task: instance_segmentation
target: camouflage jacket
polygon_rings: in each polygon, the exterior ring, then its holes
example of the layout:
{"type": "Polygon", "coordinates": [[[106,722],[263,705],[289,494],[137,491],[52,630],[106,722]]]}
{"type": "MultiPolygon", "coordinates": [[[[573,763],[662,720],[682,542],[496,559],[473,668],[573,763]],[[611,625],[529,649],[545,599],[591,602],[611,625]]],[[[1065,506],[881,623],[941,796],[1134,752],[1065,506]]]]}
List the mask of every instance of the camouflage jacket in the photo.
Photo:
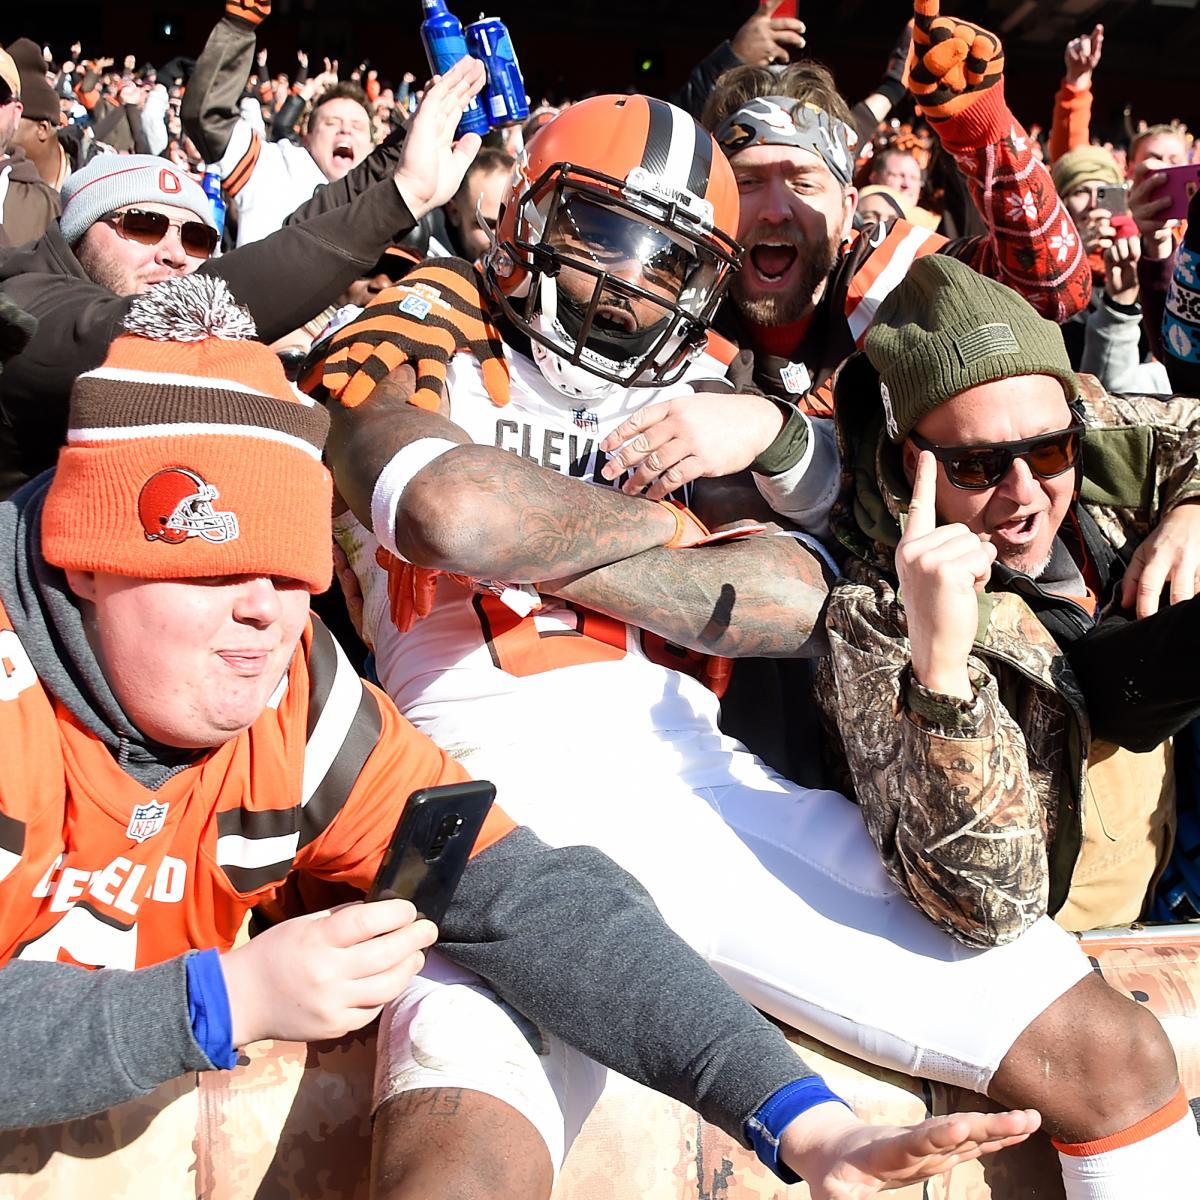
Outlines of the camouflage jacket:
{"type": "MultiPolygon", "coordinates": [[[[1010,942],[1045,912],[1057,912],[1066,898],[1083,834],[1082,810],[1090,733],[1082,694],[1063,653],[1025,599],[1015,591],[989,591],[981,597],[979,631],[969,665],[975,690],[972,703],[933,694],[912,680],[905,611],[896,591],[893,554],[907,510],[908,494],[895,451],[863,396],[872,388],[877,408],[878,384],[862,356],[855,357],[838,380],[838,420],[845,483],[833,517],[835,535],[849,555],[827,609],[830,655],[818,666],[817,697],[853,792],[892,879],[935,923],[968,944],[983,946],[1010,942]]],[[[1166,510],[1186,499],[1200,498],[1200,400],[1109,396],[1092,377],[1081,377],[1084,418],[1088,426],[1080,501],[1115,554],[1124,563],[1166,510]]]]}

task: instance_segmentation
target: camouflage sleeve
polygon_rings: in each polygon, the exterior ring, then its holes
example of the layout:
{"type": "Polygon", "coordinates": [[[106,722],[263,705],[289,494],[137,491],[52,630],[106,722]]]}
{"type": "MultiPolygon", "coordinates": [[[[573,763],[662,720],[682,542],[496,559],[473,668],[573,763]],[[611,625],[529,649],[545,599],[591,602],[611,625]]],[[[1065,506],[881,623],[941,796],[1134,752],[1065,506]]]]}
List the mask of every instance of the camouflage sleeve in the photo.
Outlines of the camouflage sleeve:
{"type": "Polygon", "coordinates": [[[1181,503],[1200,499],[1200,399],[1184,396],[1111,395],[1091,376],[1079,377],[1088,430],[1084,450],[1085,483],[1082,498],[1108,538],[1126,559],[1169,510],[1181,503]]]}
{"type": "Polygon", "coordinates": [[[1042,807],[1029,777],[1024,736],[1001,702],[995,678],[979,658],[970,659],[975,699],[967,704],[931,693],[912,680],[904,611],[886,583],[869,586],[841,582],[835,589],[826,615],[831,656],[819,682],[820,700],[836,722],[844,745],[855,795],[892,881],[937,925],[965,944],[983,947],[1011,942],[1047,911],[1048,865],[1042,807]]]}

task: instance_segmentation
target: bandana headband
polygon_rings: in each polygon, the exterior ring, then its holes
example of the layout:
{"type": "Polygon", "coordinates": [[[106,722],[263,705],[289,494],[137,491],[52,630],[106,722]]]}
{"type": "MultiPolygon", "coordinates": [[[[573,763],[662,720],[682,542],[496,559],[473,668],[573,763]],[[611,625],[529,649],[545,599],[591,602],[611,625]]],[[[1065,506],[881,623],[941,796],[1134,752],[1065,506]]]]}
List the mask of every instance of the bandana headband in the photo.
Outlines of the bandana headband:
{"type": "Polygon", "coordinates": [[[843,185],[850,184],[853,168],[851,149],[857,142],[857,134],[846,125],[815,105],[780,96],[766,96],[751,100],[731,114],[715,131],[715,138],[728,157],[747,147],[758,145],[786,145],[810,151],[818,155],[843,185]]]}

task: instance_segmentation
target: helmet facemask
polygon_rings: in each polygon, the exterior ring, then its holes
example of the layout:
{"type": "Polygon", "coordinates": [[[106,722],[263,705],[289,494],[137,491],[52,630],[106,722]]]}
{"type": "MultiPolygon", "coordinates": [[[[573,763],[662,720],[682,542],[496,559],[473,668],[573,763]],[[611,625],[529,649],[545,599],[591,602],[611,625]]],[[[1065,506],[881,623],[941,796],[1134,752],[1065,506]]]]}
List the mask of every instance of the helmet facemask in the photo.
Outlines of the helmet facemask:
{"type": "Polygon", "coordinates": [[[602,395],[612,387],[660,387],[677,381],[705,344],[709,325],[741,252],[733,239],[712,227],[704,202],[683,193],[670,196],[563,162],[555,165],[518,197],[514,239],[489,254],[486,269],[504,312],[534,341],[534,356],[552,384],[571,397],[602,395]],[[493,272],[500,265],[520,267],[529,280],[520,297],[506,294],[493,272]]]}

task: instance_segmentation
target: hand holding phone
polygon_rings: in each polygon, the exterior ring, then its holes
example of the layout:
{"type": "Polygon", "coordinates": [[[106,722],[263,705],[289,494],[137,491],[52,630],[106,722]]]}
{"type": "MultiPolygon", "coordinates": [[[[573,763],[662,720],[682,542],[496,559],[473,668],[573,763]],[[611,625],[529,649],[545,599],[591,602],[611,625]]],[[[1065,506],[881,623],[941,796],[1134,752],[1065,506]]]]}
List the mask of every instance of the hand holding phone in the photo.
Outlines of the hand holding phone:
{"type": "Polygon", "coordinates": [[[1105,184],[1101,183],[1096,188],[1096,207],[1106,210],[1113,215],[1127,213],[1129,204],[1127,184],[1105,184]]]}
{"type": "Polygon", "coordinates": [[[795,60],[806,45],[804,24],[797,19],[797,0],[760,0],[759,6],[734,34],[730,42],[735,55],[741,62],[756,66],[787,63],[795,60]]]}
{"type": "Polygon", "coordinates": [[[1164,177],[1164,181],[1156,189],[1155,196],[1169,195],[1171,203],[1168,208],[1160,215],[1161,219],[1186,220],[1189,202],[1200,186],[1200,164],[1190,163],[1171,167],[1157,168],[1155,173],[1164,177]]]}
{"type": "Polygon", "coordinates": [[[495,786],[486,781],[469,781],[417,790],[410,796],[401,815],[368,897],[368,901],[398,898],[411,900],[419,915],[440,924],[451,901],[470,854],[495,797],[495,786]]]}

